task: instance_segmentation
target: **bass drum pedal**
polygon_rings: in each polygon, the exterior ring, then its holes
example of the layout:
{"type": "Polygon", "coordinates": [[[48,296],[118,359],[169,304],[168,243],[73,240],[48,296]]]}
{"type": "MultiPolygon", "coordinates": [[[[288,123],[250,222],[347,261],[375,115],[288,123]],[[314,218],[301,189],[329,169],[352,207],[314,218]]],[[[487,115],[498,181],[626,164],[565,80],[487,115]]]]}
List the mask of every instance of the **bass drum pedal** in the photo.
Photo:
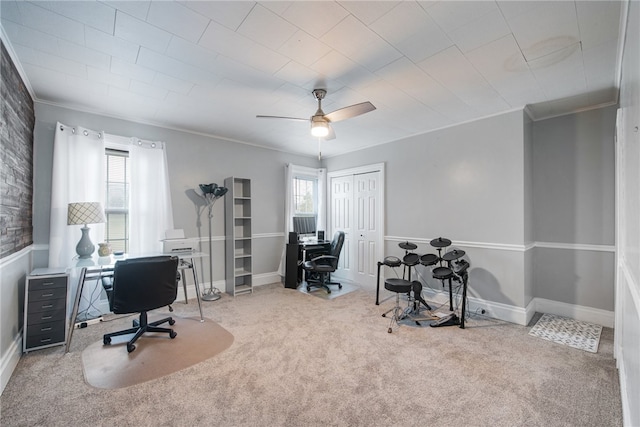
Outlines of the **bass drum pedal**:
{"type": "Polygon", "coordinates": [[[450,314],[431,322],[430,325],[431,327],[454,326],[460,325],[460,321],[458,317],[455,313],[450,313],[450,314]]]}

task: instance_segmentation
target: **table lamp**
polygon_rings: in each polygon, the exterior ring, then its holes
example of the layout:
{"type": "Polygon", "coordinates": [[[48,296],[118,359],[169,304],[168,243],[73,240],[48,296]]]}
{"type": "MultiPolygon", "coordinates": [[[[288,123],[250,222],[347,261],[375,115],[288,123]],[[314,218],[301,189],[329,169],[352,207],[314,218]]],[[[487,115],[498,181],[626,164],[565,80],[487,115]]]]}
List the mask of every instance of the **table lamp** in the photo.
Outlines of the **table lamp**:
{"type": "Polygon", "coordinates": [[[76,247],[76,251],[80,259],[86,259],[91,257],[95,249],[94,245],[91,241],[89,235],[90,228],[86,224],[104,223],[106,221],[102,207],[99,202],[81,202],[77,203],[69,203],[68,208],[68,216],[67,225],[73,225],[84,224],[84,227],[81,228],[82,234],[81,238],[76,247]]]}

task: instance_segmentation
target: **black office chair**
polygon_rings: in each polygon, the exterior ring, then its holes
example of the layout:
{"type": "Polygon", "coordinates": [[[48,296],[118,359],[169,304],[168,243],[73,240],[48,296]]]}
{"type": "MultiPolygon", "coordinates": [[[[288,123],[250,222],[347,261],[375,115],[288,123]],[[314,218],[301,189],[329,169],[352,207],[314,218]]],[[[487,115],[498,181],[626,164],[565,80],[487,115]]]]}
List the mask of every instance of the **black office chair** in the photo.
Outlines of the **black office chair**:
{"type": "Polygon", "coordinates": [[[341,290],[342,286],[339,282],[333,282],[329,281],[330,273],[335,272],[338,267],[339,258],[344,241],[345,235],[344,231],[337,231],[334,235],[328,254],[321,255],[307,261],[303,264],[303,268],[310,273],[316,273],[316,278],[307,278],[307,291],[311,291],[311,287],[320,287],[326,289],[327,293],[332,293],[328,285],[337,285],[341,290]]]}
{"type": "Polygon", "coordinates": [[[117,261],[114,268],[111,295],[109,302],[111,311],[116,314],[140,313],[139,320],[134,320],[132,328],[103,335],[103,345],[110,345],[112,337],[130,334],[135,334],[127,343],[127,351],[132,352],[137,347],[133,344],[146,332],[155,332],[168,333],[170,338],[175,338],[177,333],[171,329],[159,327],[160,324],[168,322],[170,326],[176,322],[170,317],[148,323],[147,316],[147,311],[170,305],[176,300],[178,285],[177,277],[178,271],[178,258],[169,256],[158,256],[156,257],[136,258],[117,261]]]}

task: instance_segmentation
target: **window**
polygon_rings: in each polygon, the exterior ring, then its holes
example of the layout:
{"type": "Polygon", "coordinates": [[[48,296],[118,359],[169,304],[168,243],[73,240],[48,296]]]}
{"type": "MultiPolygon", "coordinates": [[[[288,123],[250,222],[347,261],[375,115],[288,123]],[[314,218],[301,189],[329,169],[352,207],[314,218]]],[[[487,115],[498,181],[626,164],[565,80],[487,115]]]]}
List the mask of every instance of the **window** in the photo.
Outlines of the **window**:
{"type": "Polygon", "coordinates": [[[316,178],[294,177],[293,182],[294,214],[299,216],[312,215],[317,215],[317,191],[318,187],[316,178]]]}
{"type": "Polygon", "coordinates": [[[105,240],[110,244],[112,251],[119,251],[128,252],[129,248],[129,198],[130,190],[129,186],[130,180],[129,156],[127,151],[116,150],[112,149],[106,149],[105,153],[106,171],[107,175],[106,182],[106,191],[105,214],[107,219],[105,233],[105,240]]]}

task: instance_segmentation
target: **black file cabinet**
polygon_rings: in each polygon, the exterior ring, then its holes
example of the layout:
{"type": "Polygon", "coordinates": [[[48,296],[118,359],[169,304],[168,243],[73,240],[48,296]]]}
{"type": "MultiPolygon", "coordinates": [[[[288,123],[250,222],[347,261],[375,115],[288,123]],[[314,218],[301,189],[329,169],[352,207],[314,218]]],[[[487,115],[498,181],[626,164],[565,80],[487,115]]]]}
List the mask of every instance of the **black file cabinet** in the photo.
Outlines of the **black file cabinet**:
{"type": "Polygon", "coordinates": [[[27,278],[25,289],[25,298],[23,340],[23,352],[59,345],[64,345],[66,341],[67,325],[67,311],[68,275],[64,273],[42,274],[37,268],[27,278]]]}

